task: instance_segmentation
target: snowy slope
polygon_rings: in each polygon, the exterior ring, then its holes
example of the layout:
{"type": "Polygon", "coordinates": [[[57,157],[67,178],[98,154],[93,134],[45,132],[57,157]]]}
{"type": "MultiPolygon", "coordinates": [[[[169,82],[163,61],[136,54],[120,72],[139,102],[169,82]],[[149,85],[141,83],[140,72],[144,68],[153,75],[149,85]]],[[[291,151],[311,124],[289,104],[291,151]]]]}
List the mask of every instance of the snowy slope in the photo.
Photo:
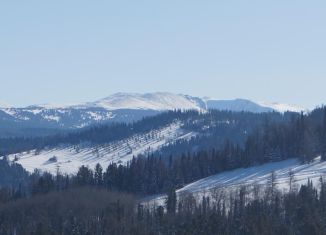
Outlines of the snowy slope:
{"type": "Polygon", "coordinates": [[[88,103],[85,105],[92,107],[99,107],[104,108],[108,110],[127,109],[145,109],[162,111],[165,110],[173,110],[177,109],[188,110],[192,109],[196,110],[200,110],[205,108],[205,103],[201,99],[185,95],[169,93],[167,92],[157,92],[155,93],[140,94],[136,93],[117,93],[110,96],[104,99],[92,103],[88,103]]]}
{"type": "Polygon", "coordinates": [[[87,165],[94,168],[97,163],[100,163],[104,169],[111,163],[124,164],[131,160],[133,156],[137,156],[140,154],[146,154],[155,151],[168,144],[174,142],[179,139],[188,139],[197,134],[191,132],[187,132],[181,129],[181,122],[176,122],[163,128],[149,132],[145,134],[132,136],[126,139],[109,143],[103,146],[94,146],[86,143],[78,146],[70,146],[45,150],[38,152],[34,150],[29,152],[25,152],[17,154],[9,155],[9,159],[20,164],[29,171],[32,172],[37,169],[54,173],[59,169],[62,173],[76,173],[79,167],[83,165],[87,165]]]}
{"type": "Polygon", "coordinates": [[[180,109],[185,110],[193,109],[195,110],[212,109],[236,111],[246,111],[258,113],[275,111],[282,112],[289,111],[296,112],[300,112],[305,109],[301,107],[292,105],[279,103],[257,102],[244,99],[223,100],[208,98],[193,97],[188,95],[170,93],[168,92],[158,92],[154,93],[148,93],[144,94],[134,93],[117,93],[98,101],[84,104],[79,107],[100,107],[108,110],[129,109],[136,109],[155,110],[159,111],[180,109]]]}
{"type": "Polygon", "coordinates": [[[298,112],[305,110],[304,108],[298,106],[280,103],[256,102],[250,100],[244,99],[221,100],[219,99],[194,97],[189,95],[177,94],[166,92],[156,92],[154,93],[148,93],[144,94],[136,93],[118,93],[111,95],[108,97],[94,102],[90,102],[81,104],[63,105],[43,104],[45,105],[29,106],[32,107],[39,107],[47,109],[62,109],[73,108],[77,109],[94,108],[101,108],[112,111],[113,110],[154,110],[159,111],[180,109],[183,110],[199,110],[212,109],[236,111],[242,111],[257,112],[255,113],[276,111],[281,112],[289,111],[298,112]]]}
{"type": "Polygon", "coordinates": [[[267,107],[282,113],[289,111],[292,112],[298,112],[298,113],[302,112],[306,112],[308,110],[304,108],[296,105],[293,105],[281,103],[260,102],[256,102],[260,105],[264,107],[267,107]]]}
{"type": "Polygon", "coordinates": [[[242,99],[228,100],[222,100],[206,99],[206,105],[208,109],[226,110],[231,111],[238,112],[245,111],[257,113],[267,112],[271,112],[275,110],[273,109],[268,107],[264,107],[256,103],[249,100],[242,99]]]}
{"type": "MultiPolygon", "coordinates": [[[[238,189],[242,186],[245,185],[251,186],[257,184],[265,187],[270,181],[272,172],[274,172],[276,176],[276,187],[281,191],[288,191],[290,178],[289,175],[290,169],[294,175],[293,184],[297,186],[306,184],[308,179],[313,181],[314,185],[318,185],[320,177],[326,175],[326,162],[321,162],[320,158],[316,158],[314,162],[307,164],[300,164],[297,159],[291,159],[279,162],[269,163],[263,165],[246,168],[242,168],[231,171],[224,172],[195,182],[187,185],[176,192],[178,196],[190,193],[199,198],[203,195],[210,195],[213,190],[218,188],[227,191],[238,189]]],[[[147,202],[152,205],[154,204],[159,205],[163,205],[166,198],[166,195],[160,195],[149,199],[147,202]]]]}
{"type": "Polygon", "coordinates": [[[294,105],[274,102],[275,103],[269,102],[255,102],[250,100],[244,99],[222,100],[215,99],[209,98],[203,98],[206,103],[206,107],[209,109],[226,110],[238,112],[241,111],[247,111],[256,113],[269,112],[270,112],[274,111],[283,113],[288,111],[293,112],[304,112],[308,111],[308,110],[302,107],[294,105]]]}

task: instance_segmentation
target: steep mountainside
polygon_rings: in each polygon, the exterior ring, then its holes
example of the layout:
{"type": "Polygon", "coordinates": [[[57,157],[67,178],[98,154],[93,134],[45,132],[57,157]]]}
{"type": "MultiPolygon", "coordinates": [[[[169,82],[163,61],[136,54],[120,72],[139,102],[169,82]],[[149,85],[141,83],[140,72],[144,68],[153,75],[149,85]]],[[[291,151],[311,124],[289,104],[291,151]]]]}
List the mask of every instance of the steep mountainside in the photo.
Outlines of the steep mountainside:
{"type": "Polygon", "coordinates": [[[33,172],[35,168],[55,174],[58,169],[63,173],[76,173],[81,165],[86,165],[92,168],[99,162],[105,169],[110,163],[125,164],[135,156],[142,154],[146,155],[174,142],[182,139],[186,140],[196,135],[194,132],[183,130],[180,122],[175,122],[164,127],[141,134],[136,134],[118,141],[114,141],[101,145],[92,145],[89,143],[85,143],[78,145],[59,146],[55,148],[51,149],[36,150],[15,154],[9,155],[9,159],[21,165],[29,171],[33,172]]]}

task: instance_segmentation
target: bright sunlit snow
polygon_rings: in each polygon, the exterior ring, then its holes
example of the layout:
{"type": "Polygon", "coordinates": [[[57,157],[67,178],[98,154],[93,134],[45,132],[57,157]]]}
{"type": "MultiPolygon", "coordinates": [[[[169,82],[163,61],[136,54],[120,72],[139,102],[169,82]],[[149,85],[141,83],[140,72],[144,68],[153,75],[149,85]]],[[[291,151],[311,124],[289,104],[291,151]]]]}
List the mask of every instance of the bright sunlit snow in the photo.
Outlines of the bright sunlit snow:
{"type": "MultiPolygon", "coordinates": [[[[263,165],[246,168],[242,168],[225,172],[202,179],[190,184],[189,184],[177,191],[178,196],[190,193],[199,198],[203,195],[209,196],[214,189],[219,188],[228,191],[239,188],[244,185],[251,186],[256,184],[262,186],[268,185],[273,171],[276,177],[275,186],[281,191],[288,191],[289,189],[290,176],[289,172],[292,171],[293,175],[293,185],[297,187],[307,183],[308,179],[312,180],[312,181],[317,187],[321,176],[326,176],[326,162],[320,161],[320,158],[316,158],[313,163],[305,164],[301,164],[296,158],[278,162],[263,164],[263,165]]],[[[161,195],[147,199],[150,205],[163,205],[166,199],[166,195],[161,195]]]]}
{"type": "Polygon", "coordinates": [[[285,104],[283,103],[278,103],[262,102],[258,102],[258,104],[264,107],[268,107],[273,109],[279,112],[283,113],[288,111],[293,112],[304,112],[308,110],[304,108],[296,105],[285,104]]]}
{"type": "Polygon", "coordinates": [[[85,165],[94,168],[97,163],[100,163],[104,169],[111,163],[125,164],[133,158],[134,155],[136,157],[140,154],[147,154],[157,150],[166,145],[180,139],[189,139],[197,133],[187,132],[181,129],[181,122],[176,122],[163,128],[140,135],[135,135],[129,138],[122,140],[109,143],[103,146],[93,147],[95,146],[88,147],[87,144],[75,146],[64,147],[39,151],[33,150],[33,151],[9,155],[9,159],[20,164],[29,171],[32,172],[36,169],[53,173],[55,174],[58,168],[62,173],[76,173],[80,166],[85,165]]]}

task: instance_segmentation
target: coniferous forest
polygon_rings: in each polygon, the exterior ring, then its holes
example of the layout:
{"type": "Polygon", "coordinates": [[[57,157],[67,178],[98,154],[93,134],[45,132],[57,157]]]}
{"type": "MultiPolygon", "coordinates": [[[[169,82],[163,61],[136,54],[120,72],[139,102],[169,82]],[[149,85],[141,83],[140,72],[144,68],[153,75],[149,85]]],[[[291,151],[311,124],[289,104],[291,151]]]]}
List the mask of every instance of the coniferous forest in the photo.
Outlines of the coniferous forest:
{"type": "MultiPolygon", "coordinates": [[[[309,181],[298,189],[285,193],[277,191],[272,183],[254,194],[246,186],[232,192],[217,192],[213,195],[196,200],[191,194],[177,198],[175,191],[188,183],[228,170],[297,157],[302,163],[309,162],[319,155],[325,160],[326,138],[326,108],[319,108],[308,114],[279,113],[261,114],[222,112],[203,114],[195,112],[170,112],[129,125],[97,126],[66,135],[50,137],[42,137],[40,148],[63,143],[67,144],[67,140],[75,142],[85,140],[100,144],[125,134],[126,130],[134,132],[141,132],[176,119],[189,121],[185,128],[200,129],[199,123],[209,124],[216,116],[238,121],[232,127],[237,133],[240,129],[247,130],[247,134],[231,138],[226,135],[221,135],[223,126],[216,126],[209,135],[179,142],[146,156],[135,156],[127,165],[111,164],[105,169],[99,164],[93,169],[83,165],[75,175],[61,174],[59,170],[55,175],[35,170],[31,175],[19,165],[8,160],[5,155],[0,162],[1,171],[0,208],[0,234],[326,234],[326,184],[321,177],[319,185],[314,185],[309,181]],[[142,203],[144,197],[166,192],[167,198],[164,206],[149,207],[142,203]],[[190,146],[199,145],[203,142],[209,143],[197,151],[191,151],[190,146]],[[112,134],[120,130],[122,132],[116,136],[112,134]],[[175,154],[171,154],[172,149],[176,149],[175,154]]],[[[23,139],[23,147],[17,139],[1,139],[2,143],[12,144],[2,147],[3,154],[23,148],[34,148],[36,143],[40,144],[40,138],[23,139]]]]}
{"type": "Polygon", "coordinates": [[[32,186],[32,190],[28,196],[20,193],[19,190],[13,191],[2,189],[0,207],[0,234],[154,234],[305,234],[326,234],[326,184],[321,177],[319,187],[316,187],[309,181],[297,191],[293,191],[283,194],[274,189],[272,181],[265,190],[258,190],[253,197],[244,186],[234,193],[225,193],[217,191],[210,197],[204,197],[198,201],[191,195],[184,195],[177,200],[174,189],[170,190],[164,207],[149,208],[140,204],[136,197],[130,194],[106,189],[101,187],[102,181],[96,172],[89,178],[78,175],[73,179],[64,178],[57,176],[44,175],[36,180],[36,184],[32,186]]]}

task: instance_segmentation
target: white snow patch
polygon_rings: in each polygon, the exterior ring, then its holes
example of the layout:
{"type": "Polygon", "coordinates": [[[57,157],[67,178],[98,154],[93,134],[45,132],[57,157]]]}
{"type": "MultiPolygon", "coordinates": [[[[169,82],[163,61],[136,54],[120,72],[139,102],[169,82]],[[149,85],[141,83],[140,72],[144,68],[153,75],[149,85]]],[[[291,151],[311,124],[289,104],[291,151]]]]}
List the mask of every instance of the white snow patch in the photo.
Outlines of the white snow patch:
{"type": "Polygon", "coordinates": [[[42,109],[28,109],[24,110],[24,111],[32,113],[35,115],[36,115],[42,112],[44,110],[42,109]]]}
{"type": "Polygon", "coordinates": [[[89,111],[91,112],[87,112],[93,120],[98,121],[108,120],[114,118],[114,115],[111,113],[105,113],[105,115],[99,114],[101,113],[93,112],[89,111]]]}
{"type": "Polygon", "coordinates": [[[50,121],[54,121],[59,122],[61,118],[59,116],[51,115],[45,115],[42,117],[50,121]]]}
{"type": "Polygon", "coordinates": [[[1,110],[9,115],[14,117],[16,115],[16,111],[14,109],[6,108],[5,109],[1,109],[1,110]]]}

